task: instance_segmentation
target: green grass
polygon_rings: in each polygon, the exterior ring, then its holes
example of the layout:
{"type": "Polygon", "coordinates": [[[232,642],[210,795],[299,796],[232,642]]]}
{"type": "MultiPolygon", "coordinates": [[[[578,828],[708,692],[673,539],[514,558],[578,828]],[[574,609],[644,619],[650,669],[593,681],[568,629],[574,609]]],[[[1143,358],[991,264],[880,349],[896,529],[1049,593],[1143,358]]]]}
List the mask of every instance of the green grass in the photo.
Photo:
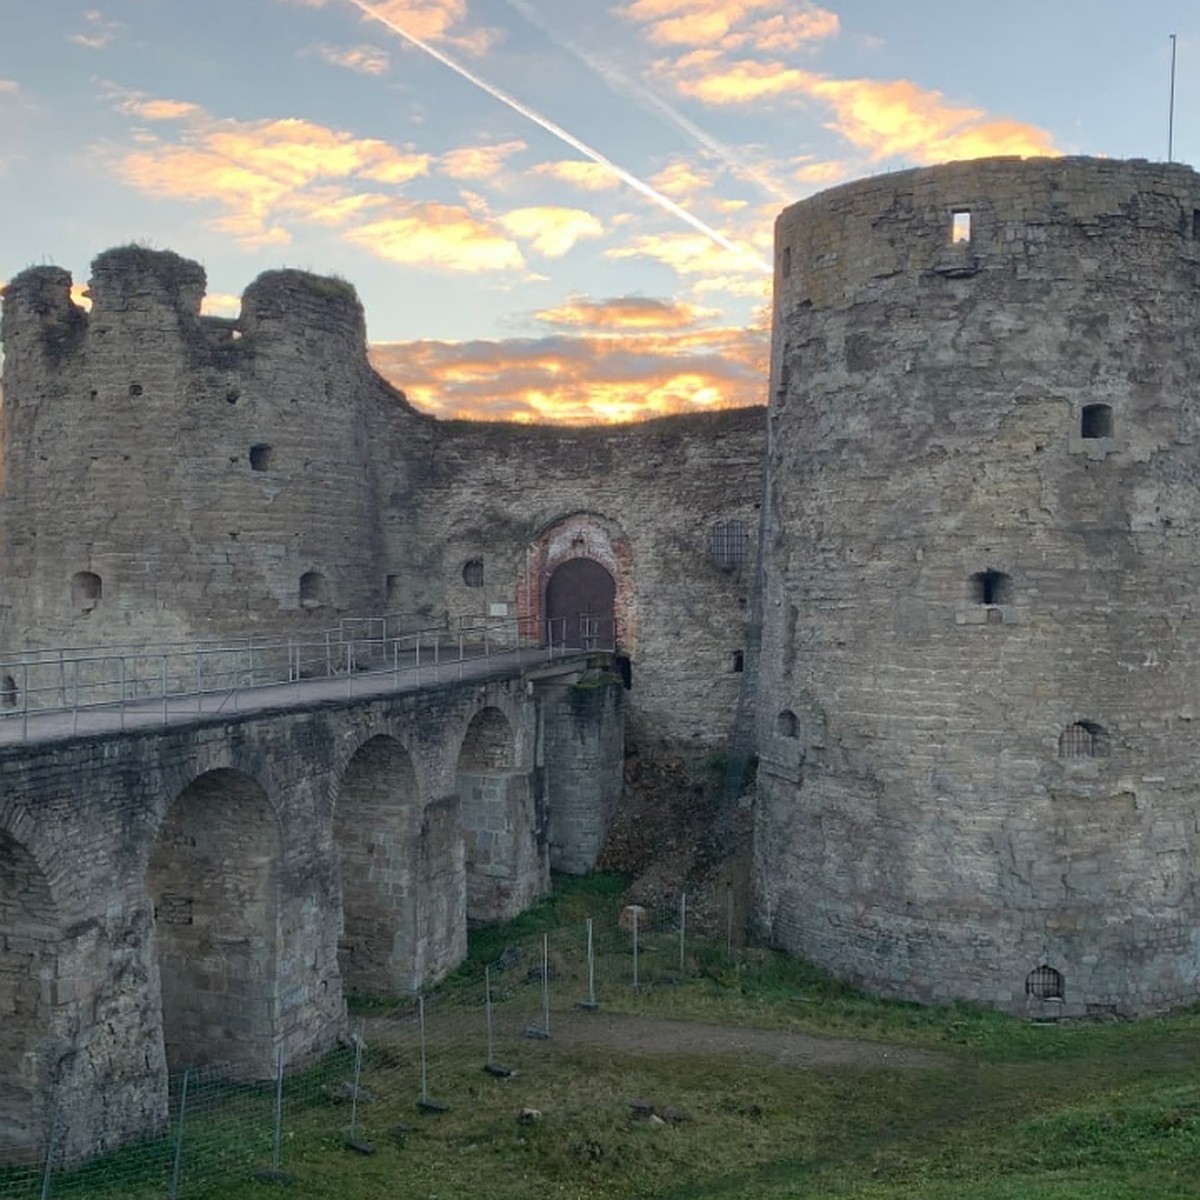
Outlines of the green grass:
{"type": "MultiPolygon", "coordinates": [[[[971,1007],[928,1009],[872,999],[793,959],[755,949],[730,960],[722,946],[693,946],[682,979],[674,970],[677,943],[669,933],[649,934],[644,947],[647,986],[634,993],[627,983],[631,955],[618,941],[599,947],[602,1010],[847,1037],[925,1049],[933,1065],[923,1069],[868,1069],[865,1065],[807,1070],[734,1054],[650,1054],[567,1042],[522,1040],[515,1031],[538,1010],[540,989],[522,976],[548,934],[557,971],[551,989],[558,1022],[580,992],[579,928],[588,914],[609,929],[621,903],[622,880],[600,877],[567,883],[551,901],[505,927],[473,932],[470,959],[429,1001],[429,1093],[452,1104],[443,1116],[418,1115],[419,1050],[411,1006],[362,1009],[367,1041],[356,1133],[375,1147],[369,1158],[346,1148],[350,1106],[337,1098],[351,1074],[352,1054],[344,1048],[286,1086],[281,1164],[295,1179],[285,1194],[301,1197],[527,1200],[532,1197],[690,1200],[812,1198],[852,1200],[1136,1200],[1196,1196],[1200,1149],[1200,1012],[1135,1023],[1034,1025],[971,1007]],[[495,1018],[498,1059],[521,1069],[516,1079],[498,1080],[483,1073],[480,993],[482,969],[509,947],[522,947],[521,968],[501,976],[495,1018]],[[632,1098],[646,1098],[691,1118],[659,1128],[630,1118],[632,1098]],[[515,1120],[523,1105],[538,1108],[544,1119],[528,1126],[515,1120]]],[[[270,1088],[228,1090],[200,1098],[186,1133],[182,1197],[262,1198],[280,1187],[254,1180],[253,1170],[271,1161],[270,1088]]],[[[99,1161],[78,1177],[56,1177],[53,1196],[165,1197],[171,1150],[170,1138],[99,1161]]],[[[0,1197],[38,1192],[9,1190],[0,1176],[0,1197]]]]}

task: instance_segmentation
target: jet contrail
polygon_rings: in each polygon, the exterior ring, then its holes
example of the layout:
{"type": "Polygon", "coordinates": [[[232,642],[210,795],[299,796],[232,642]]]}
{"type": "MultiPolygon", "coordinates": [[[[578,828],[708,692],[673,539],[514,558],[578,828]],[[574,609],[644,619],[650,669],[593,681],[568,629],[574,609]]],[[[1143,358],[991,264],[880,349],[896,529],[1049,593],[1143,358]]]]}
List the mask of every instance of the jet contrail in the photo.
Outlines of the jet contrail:
{"type": "Polygon", "coordinates": [[[750,165],[728,146],[722,143],[653,91],[625,74],[617,67],[557,32],[527,0],[506,0],[507,4],[561,49],[575,57],[595,73],[615,92],[629,95],[692,139],[695,143],[718,159],[735,174],[751,180],[766,194],[779,201],[789,204],[794,198],[794,194],[750,165]]]}
{"type": "Polygon", "coordinates": [[[766,274],[772,274],[772,266],[753,251],[736,243],[705,223],[672,200],[548,118],[463,66],[438,49],[384,16],[362,0],[348,0],[364,14],[377,21],[483,91],[610,172],[623,182],[669,213],[675,216],[723,248],[745,259],[766,274]]]}

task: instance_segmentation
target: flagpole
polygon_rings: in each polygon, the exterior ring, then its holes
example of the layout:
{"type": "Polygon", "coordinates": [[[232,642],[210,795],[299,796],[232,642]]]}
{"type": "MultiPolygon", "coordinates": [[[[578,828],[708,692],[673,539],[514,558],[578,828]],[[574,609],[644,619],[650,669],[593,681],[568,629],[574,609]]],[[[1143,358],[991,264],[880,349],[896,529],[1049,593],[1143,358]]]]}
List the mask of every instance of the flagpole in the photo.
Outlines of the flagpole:
{"type": "Polygon", "coordinates": [[[1173,159],[1173,135],[1175,92],[1176,58],[1176,34],[1172,33],[1169,37],[1171,44],[1171,57],[1169,95],[1168,138],[1168,151],[1167,162],[1171,163],[1173,159]]]}

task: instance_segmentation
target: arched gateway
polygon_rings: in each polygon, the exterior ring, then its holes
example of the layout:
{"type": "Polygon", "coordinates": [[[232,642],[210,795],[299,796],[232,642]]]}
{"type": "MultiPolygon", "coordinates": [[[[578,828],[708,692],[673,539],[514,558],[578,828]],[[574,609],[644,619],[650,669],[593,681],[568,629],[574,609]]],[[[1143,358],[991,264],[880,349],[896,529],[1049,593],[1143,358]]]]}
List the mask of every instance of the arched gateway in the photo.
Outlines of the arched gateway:
{"type": "Polygon", "coordinates": [[[554,642],[585,649],[611,649],[615,647],[614,611],[616,587],[613,577],[606,568],[591,558],[570,558],[555,569],[547,582],[545,609],[550,637],[554,642]]]}

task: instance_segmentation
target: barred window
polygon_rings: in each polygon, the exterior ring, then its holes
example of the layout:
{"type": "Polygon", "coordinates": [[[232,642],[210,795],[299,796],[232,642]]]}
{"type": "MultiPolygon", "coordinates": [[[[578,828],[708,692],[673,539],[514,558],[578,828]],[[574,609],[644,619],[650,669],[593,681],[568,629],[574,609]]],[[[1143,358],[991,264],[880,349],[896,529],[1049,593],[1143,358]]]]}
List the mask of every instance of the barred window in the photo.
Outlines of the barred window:
{"type": "Polygon", "coordinates": [[[1107,757],[1109,753],[1109,737],[1107,732],[1102,726],[1090,721],[1080,721],[1069,726],[1060,734],[1058,750],[1059,757],[1070,759],[1107,757]]]}
{"type": "Polygon", "coordinates": [[[1053,967],[1044,964],[1037,967],[1028,974],[1025,983],[1025,990],[1028,995],[1036,999],[1064,999],[1063,975],[1053,967]]]}
{"type": "Polygon", "coordinates": [[[745,522],[735,519],[714,525],[710,535],[708,553],[715,563],[724,570],[735,570],[745,564],[748,552],[749,537],[745,522]]]}
{"type": "Polygon", "coordinates": [[[472,588],[481,588],[484,583],[484,563],[482,558],[472,558],[465,563],[462,569],[462,578],[465,586],[472,588]]]}

